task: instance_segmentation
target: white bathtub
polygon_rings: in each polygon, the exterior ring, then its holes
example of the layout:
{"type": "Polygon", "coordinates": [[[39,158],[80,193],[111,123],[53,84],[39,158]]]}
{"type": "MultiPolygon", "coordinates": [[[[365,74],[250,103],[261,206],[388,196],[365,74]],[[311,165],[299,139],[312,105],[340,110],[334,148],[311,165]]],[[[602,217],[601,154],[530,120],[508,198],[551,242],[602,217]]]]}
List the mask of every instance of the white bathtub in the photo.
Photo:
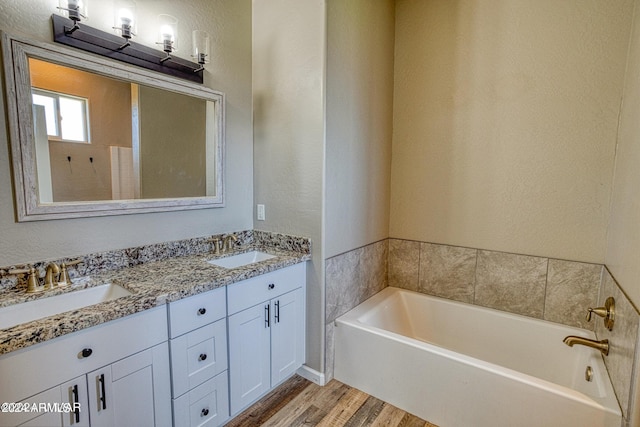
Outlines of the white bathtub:
{"type": "Polygon", "coordinates": [[[384,290],[336,320],[335,337],[335,378],[442,427],[526,426],[563,427],[620,427],[622,416],[599,351],[579,345],[570,348],[561,341],[565,336],[573,334],[594,339],[594,334],[584,330],[390,287],[384,290]],[[594,375],[591,382],[585,381],[586,366],[591,366],[594,375]]]}

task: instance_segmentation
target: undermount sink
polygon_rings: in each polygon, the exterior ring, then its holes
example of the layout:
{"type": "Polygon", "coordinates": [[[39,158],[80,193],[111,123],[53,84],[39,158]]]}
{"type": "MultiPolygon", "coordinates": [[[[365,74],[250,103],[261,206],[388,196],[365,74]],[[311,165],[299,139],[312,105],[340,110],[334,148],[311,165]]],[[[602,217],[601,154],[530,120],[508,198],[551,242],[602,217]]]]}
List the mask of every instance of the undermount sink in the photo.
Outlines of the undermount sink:
{"type": "Polygon", "coordinates": [[[217,266],[226,268],[230,269],[239,267],[270,259],[276,256],[259,251],[254,250],[254,251],[247,252],[223,258],[213,259],[206,262],[217,266]]]}
{"type": "Polygon", "coordinates": [[[20,324],[40,319],[65,312],[75,310],[92,305],[126,296],[131,295],[131,292],[121,286],[113,284],[102,285],[70,292],[63,294],[49,297],[45,297],[35,300],[0,308],[0,329],[8,328],[20,324]]]}

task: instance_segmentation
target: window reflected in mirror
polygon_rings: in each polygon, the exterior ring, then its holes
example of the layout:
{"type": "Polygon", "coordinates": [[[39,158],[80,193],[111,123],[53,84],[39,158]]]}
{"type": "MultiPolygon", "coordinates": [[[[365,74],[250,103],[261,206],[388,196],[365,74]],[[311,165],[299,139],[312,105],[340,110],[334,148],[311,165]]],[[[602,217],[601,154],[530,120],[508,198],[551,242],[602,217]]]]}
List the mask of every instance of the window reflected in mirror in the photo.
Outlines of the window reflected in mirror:
{"type": "Polygon", "coordinates": [[[43,90],[32,87],[32,97],[34,106],[37,105],[44,107],[47,133],[49,139],[60,140],[72,142],[89,142],[88,121],[88,104],[87,99],[56,92],[43,90]]]}

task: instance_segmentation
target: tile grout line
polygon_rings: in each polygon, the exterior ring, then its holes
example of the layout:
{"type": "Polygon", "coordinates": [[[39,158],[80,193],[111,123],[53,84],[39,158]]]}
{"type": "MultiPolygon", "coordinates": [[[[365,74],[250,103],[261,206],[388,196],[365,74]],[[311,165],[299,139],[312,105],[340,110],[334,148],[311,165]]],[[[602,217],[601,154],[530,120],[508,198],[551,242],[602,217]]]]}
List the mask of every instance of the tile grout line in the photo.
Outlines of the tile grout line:
{"type": "Polygon", "coordinates": [[[546,267],[545,282],[543,298],[542,316],[541,319],[544,320],[546,316],[546,311],[547,293],[549,277],[549,270],[550,260],[548,257],[546,260],[546,267]]]}

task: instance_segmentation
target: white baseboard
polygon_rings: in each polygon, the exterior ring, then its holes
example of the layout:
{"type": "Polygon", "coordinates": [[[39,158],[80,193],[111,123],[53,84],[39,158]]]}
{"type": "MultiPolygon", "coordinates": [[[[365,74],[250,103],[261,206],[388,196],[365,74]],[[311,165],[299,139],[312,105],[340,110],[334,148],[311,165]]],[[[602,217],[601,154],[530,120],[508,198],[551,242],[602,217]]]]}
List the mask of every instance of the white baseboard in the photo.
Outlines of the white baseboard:
{"type": "Polygon", "coordinates": [[[325,385],[325,374],[317,371],[311,368],[306,365],[302,365],[297,371],[297,374],[308,380],[313,382],[318,385],[323,386],[325,385]]]}

